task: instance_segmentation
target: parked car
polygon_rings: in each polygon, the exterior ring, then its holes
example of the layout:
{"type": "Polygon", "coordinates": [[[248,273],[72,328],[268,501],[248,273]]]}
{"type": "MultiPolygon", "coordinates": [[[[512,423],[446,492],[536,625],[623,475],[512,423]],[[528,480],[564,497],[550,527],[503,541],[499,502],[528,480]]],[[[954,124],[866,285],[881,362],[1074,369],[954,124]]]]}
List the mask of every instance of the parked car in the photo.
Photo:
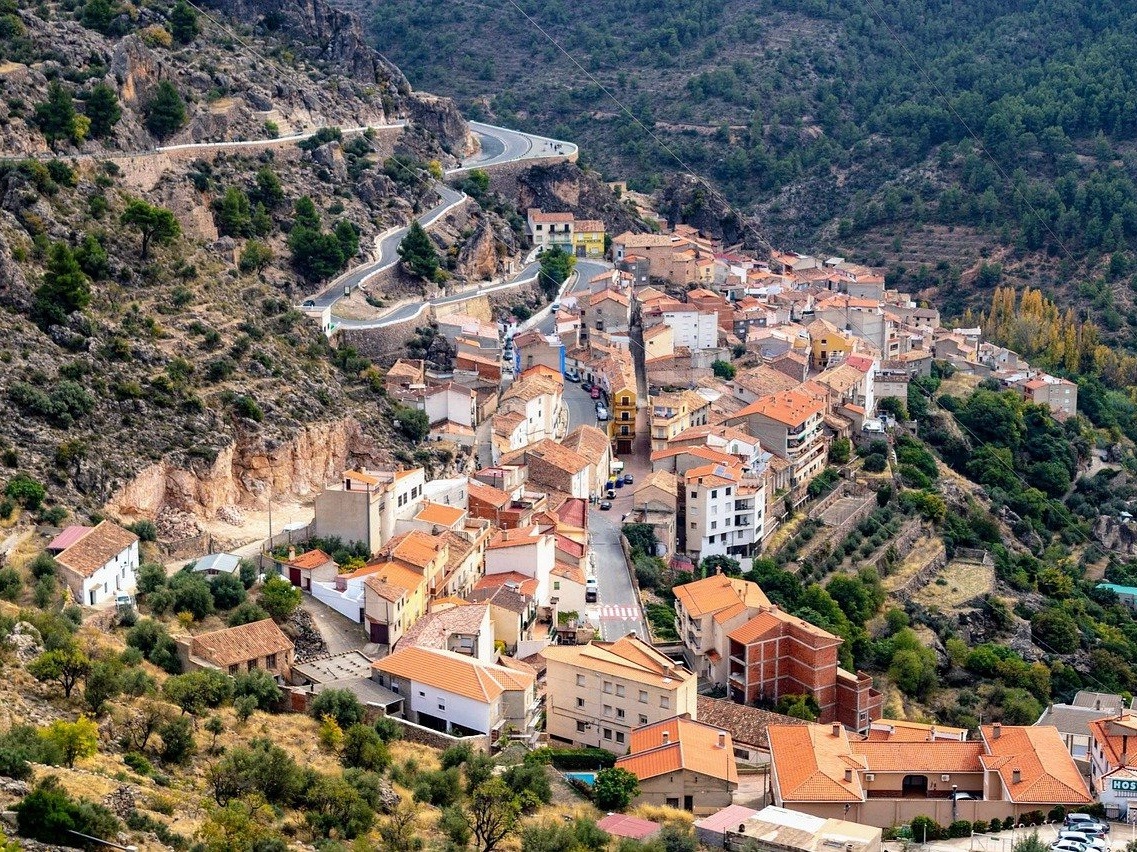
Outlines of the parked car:
{"type": "Polygon", "coordinates": [[[599,505],[599,509],[603,511],[609,511],[612,507],[612,503],[607,500],[602,500],[599,505]]]}
{"type": "Polygon", "coordinates": [[[569,368],[571,369],[566,370],[564,375],[567,380],[571,382],[579,382],[580,378],[579,374],[576,370],[569,368]]]}
{"type": "Polygon", "coordinates": [[[1091,852],[1090,847],[1072,840],[1064,840],[1060,838],[1050,845],[1049,849],[1053,852],[1091,852]]]}
{"type": "Polygon", "coordinates": [[[608,413],[607,408],[599,404],[596,409],[596,416],[598,420],[603,421],[608,421],[608,413]]]}
{"type": "Polygon", "coordinates": [[[594,577],[589,577],[586,579],[585,598],[585,602],[596,602],[598,599],[598,580],[594,577]]]}
{"type": "Polygon", "coordinates": [[[957,801],[976,800],[977,797],[967,792],[962,791],[952,792],[950,797],[952,800],[957,801]]]}
{"type": "Polygon", "coordinates": [[[616,495],[614,487],[608,487],[605,492],[605,497],[609,499],[614,499],[616,495]]]}
{"type": "Polygon", "coordinates": [[[1102,835],[1108,834],[1110,830],[1108,823],[1103,822],[1088,814],[1082,813],[1073,813],[1066,816],[1063,823],[1064,829],[1076,830],[1087,834],[1102,835]]]}
{"type": "Polygon", "coordinates": [[[1073,842],[1082,844],[1094,852],[1109,852],[1109,847],[1102,838],[1096,835],[1086,833],[1067,829],[1059,830],[1057,842],[1073,842]]]}
{"type": "Polygon", "coordinates": [[[599,399],[601,395],[601,390],[597,387],[593,386],[590,390],[590,394],[591,398],[595,400],[599,399]]]}
{"type": "Polygon", "coordinates": [[[624,484],[633,484],[634,480],[633,475],[629,473],[624,473],[623,480],[624,484]]]}
{"type": "Polygon", "coordinates": [[[582,391],[589,392],[594,386],[588,381],[584,381],[581,385],[582,391]]]}
{"type": "Polygon", "coordinates": [[[551,306],[551,310],[554,314],[559,311],[561,307],[560,301],[554,301],[551,306]]]}

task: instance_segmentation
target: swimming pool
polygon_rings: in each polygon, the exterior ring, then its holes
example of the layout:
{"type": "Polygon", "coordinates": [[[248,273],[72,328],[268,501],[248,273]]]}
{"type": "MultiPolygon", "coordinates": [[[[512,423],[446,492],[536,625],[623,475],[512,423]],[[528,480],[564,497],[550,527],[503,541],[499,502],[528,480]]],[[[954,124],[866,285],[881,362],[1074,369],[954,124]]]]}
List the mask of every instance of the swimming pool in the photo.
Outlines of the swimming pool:
{"type": "Polygon", "coordinates": [[[596,772],[565,772],[564,775],[566,779],[578,781],[590,786],[594,785],[597,774],[596,772]]]}

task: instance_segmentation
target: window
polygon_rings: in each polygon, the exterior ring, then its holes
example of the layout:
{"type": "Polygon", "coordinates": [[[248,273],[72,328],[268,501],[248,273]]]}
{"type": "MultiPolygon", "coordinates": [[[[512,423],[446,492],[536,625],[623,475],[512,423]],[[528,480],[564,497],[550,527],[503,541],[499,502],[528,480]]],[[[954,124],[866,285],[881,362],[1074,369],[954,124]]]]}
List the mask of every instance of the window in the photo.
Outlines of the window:
{"type": "Polygon", "coordinates": [[[583,709],[585,704],[584,698],[578,697],[576,699],[576,705],[578,709],[583,709]]]}
{"type": "Polygon", "coordinates": [[[620,435],[629,435],[630,431],[628,426],[620,426],[620,435]]]}
{"type": "Polygon", "coordinates": [[[693,520],[690,524],[691,529],[695,529],[697,525],[698,524],[694,521],[693,520]]]}
{"type": "Polygon", "coordinates": [[[247,670],[252,671],[258,668],[258,663],[257,659],[250,659],[247,664],[247,670]]]}
{"type": "Polygon", "coordinates": [[[709,543],[712,543],[711,544],[715,543],[716,537],[715,535],[710,535],[709,538],[709,543]]]}
{"type": "Polygon", "coordinates": [[[732,488],[728,486],[725,490],[725,492],[726,496],[730,496],[732,492],[732,488]]]}
{"type": "Polygon", "coordinates": [[[603,715],[607,717],[611,717],[612,713],[612,706],[605,704],[603,707],[603,715]]]}
{"type": "Polygon", "coordinates": [[[444,701],[440,699],[438,703],[438,708],[440,711],[444,711],[446,709],[444,701]]]}
{"type": "Polygon", "coordinates": [[[554,581],[553,584],[553,589],[556,590],[560,590],[560,581],[554,581]]]}
{"type": "Polygon", "coordinates": [[[621,399],[621,405],[627,406],[631,404],[630,397],[625,395],[621,399]]]}
{"type": "Polygon", "coordinates": [[[612,694],[612,682],[608,681],[603,681],[603,692],[606,694],[612,694]]]}
{"type": "Polygon", "coordinates": [[[717,521],[711,521],[710,526],[711,529],[716,529],[717,527],[717,521]]]}
{"type": "Polygon", "coordinates": [[[617,697],[625,697],[625,687],[622,685],[616,685],[616,691],[615,693],[617,697]]]}
{"type": "Polygon", "coordinates": [[[690,499],[694,500],[697,499],[697,492],[695,491],[691,491],[690,494],[690,499]]]}
{"type": "Polygon", "coordinates": [[[425,697],[425,692],[421,690],[419,692],[419,696],[421,697],[425,697]]]}
{"type": "Polygon", "coordinates": [[[230,676],[234,676],[238,674],[239,668],[237,664],[233,664],[228,666],[228,673],[230,676]]]}
{"type": "Polygon", "coordinates": [[[647,703],[648,699],[648,695],[646,691],[640,690],[639,692],[638,699],[640,703],[647,703]]]}
{"type": "Polygon", "coordinates": [[[537,224],[536,226],[536,230],[538,231],[542,231],[543,229],[543,225],[541,224],[537,224]]]}
{"type": "Polygon", "coordinates": [[[617,719],[624,719],[626,714],[624,708],[616,708],[616,715],[617,719]]]}
{"type": "Polygon", "coordinates": [[[270,654],[266,656],[265,663],[266,668],[276,668],[276,654],[270,654]]]}
{"type": "Polygon", "coordinates": [[[578,733],[582,733],[586,731],[588,723],[583,721],[576,721],[576,729],[578,733]]]}
{"type": "Polygon", "coordinates": [[[576,685],[581,687],[585,686],[585,676],[580,674],[576,675],[576,685]]]}
{"type": "Polygon", "coordinates": [[[612,730],[608,728],[603,728],[603,738],[607,740],[612,740],[612,730]]]}
{"type": "Polygon", "coordinates": [[[639,725],[644,725],[648,724],[648,720],[647,716],[643,714],[639,714],[638,721],[639,725]]]}
{"type": "Polygon", "coordinates": [[[625,736],[624,732],[616,731],[615,738],[617,743],[625,743],[625,736]]]}
{"type": "Polygon", "coordinates": [[[669,696],[661,696],[660,701],[660,707],[663,709],[669,709],[669,696]]]}

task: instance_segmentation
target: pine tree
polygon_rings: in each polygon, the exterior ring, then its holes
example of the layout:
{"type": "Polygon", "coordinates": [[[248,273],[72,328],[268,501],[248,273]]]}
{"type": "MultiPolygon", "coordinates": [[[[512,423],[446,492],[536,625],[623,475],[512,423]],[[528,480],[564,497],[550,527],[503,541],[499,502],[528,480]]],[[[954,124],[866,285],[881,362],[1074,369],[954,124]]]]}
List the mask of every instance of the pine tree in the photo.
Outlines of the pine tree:
{"type": "Polygon", "coordinates": [[[34,320],[44,328],[54,324],[62,324],[71,312],[84,310],[90,302],[91,296],[90,282],[69,246],[62,242],[52,243],[42,286],[36,290],[32,311],[34,320]]]}
{"type": "Polygon", "coordinates": [[[196,11],[183,0],[179,0],[169,14],[169,19],[171,30],[174,40],[183,45],[191,43],[201,31],[196,11]]]}
{"type": "Polygon", "coordinates": [[[100,83],[92,89],[85,102],[85,112],[91,123],[90,127],[91,135],[95,138],[104,138],[110,134],[115,124],[120,120],[122,113],[116,92],[108,85],[100,83]]]}
{"type": "Polygon", "coordinates": [[[163,80],[159,85],[146,110],[146,124],[151,133],[161,139],[165,139],[183,126],[186,120],[186,108],[182,98],[171,82],[163,80]]]}
{"type": "Polygon", "coordinates": [[[411,223],[407,234],[401,242],[398,248],[398,253],[402,259],[404,266],[410,274],[430,280],[434,278],[439,266],[437,253],[433,244],[420,223],[416,220],[411,223]]]}

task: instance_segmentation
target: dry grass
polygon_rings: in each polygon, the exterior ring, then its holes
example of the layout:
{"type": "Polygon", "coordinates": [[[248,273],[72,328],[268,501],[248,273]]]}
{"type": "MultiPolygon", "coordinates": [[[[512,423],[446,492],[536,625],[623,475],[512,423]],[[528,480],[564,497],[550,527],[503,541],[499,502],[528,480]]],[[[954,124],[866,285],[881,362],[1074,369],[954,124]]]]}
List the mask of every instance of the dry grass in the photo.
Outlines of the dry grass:
{"type": "Polygon", "coordinates": [[[993,567],[953,560],[940,571],[933,580],[913,597],[916,601],[927,606],[935,606],[942,610],[953,609],[983,594],[991,592],[994,586],[994,571],[993,567]]]}
{"type": "Polygon", "coordinates": [[[942,539],[923,537],[917,540],[913,549],[904,559],[894,572],[883,580],[884,588],[890,592],[902,587],[939,550],[944,549],[942,539]]]}
{"type": "Polygon", "coordinates": [[[803,511],[797,514],[791,519],[780,526],[770,537],[763,549],[767,553],[773,553],[794,535],[807,516],[803,511]]]}
{"type": "Polygon", "coordinates": [[[691,830],[695,817],[689,812],[679,809],[656,805],[642,804],[630,809],[628,813],[633,816],[667,825],[671,825],[684,830],[691,830]]]}

